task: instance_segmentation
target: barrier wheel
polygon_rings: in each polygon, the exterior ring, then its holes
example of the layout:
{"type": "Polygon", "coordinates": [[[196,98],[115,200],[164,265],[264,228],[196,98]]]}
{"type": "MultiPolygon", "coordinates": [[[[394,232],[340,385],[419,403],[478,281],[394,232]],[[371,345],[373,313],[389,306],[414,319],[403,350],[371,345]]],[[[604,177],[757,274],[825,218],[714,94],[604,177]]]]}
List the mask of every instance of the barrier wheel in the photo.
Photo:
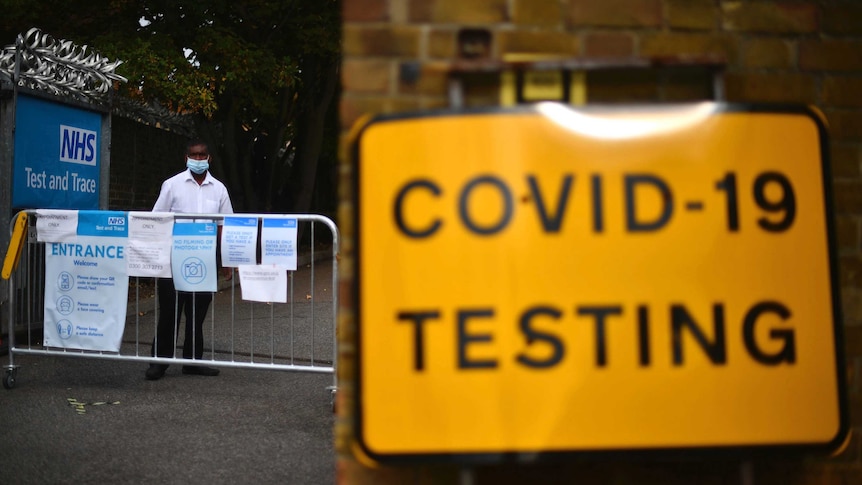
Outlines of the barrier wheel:
{"type": "Polygon", "coordinates": [[[6,389],[13,389],[15,385],[15,377],[14,372],[10,371],[5,374],[3,381],[3,387],[6,389]]]}

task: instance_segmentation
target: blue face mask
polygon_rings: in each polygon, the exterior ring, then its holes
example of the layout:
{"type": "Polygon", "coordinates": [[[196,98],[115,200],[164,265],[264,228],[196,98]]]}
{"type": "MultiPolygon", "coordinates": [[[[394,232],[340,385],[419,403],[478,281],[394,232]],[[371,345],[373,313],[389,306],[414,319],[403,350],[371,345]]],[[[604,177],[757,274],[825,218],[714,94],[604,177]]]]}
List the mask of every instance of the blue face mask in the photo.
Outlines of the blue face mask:
{"type": "Polygon", "coordinates": [[[196,160],[191,158],[187,158],[187,166],[193,173],[198,175],[202,174],[208,170],[209,166],[208,160],[196,160]]]}

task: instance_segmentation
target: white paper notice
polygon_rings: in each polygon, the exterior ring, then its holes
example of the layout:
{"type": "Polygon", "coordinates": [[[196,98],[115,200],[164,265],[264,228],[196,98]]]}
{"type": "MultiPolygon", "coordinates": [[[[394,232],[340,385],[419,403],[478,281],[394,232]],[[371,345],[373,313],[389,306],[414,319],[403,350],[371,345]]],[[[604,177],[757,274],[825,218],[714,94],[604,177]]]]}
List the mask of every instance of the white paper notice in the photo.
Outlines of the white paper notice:
{"type": "Polygon", "coordinates": [[[194,292],[217,292],[216,249],[216,223],[182,223],[174,224],[173,235],[173,245],[171,255],[172,272],[175,289],[179,291],[194,292]]]}
{"type": "Polygon", "coordinates": [[[270,302],[286,303],[287,299],[287,272],[283,267],[271,266],[238,266],[239,271],[242,299],[247,301],[270,302]]]}
{"type": "Polygon", "coordinates": [[[128,291],[128,280],[124,258],[124,248],[127,236],[126,214],[122,212],[92,211],[80,211],[76,237],[72,241],[46,243],[44,321],[44,346],[117,352],[120,346],[125,325],[128,291]]]}
{"type": "Polygon", "coordinates": [[[221,245],[222,267],[236,267],[244,265],[255,265],[257,261],[257,251],[258,221],[256,217],[249,218],[243,217],[225,217],[222,228],[221,245]]]}
{"type": "Polygon", "coordinates": [[[262,264],[282,266],[288,270],[296,270],[297,266],[297,252],[296,248],[297,232],[297,219],[293,218],[264,218],[262,232],[262,264]]]}
{"type": "Polygon", "coordinates": [[[129,212],[128,244],[126,250],[127,271],[129,276],[150,277],[160,277],[167,278],[171,277],[171,249],[173,240],[172,235],[174,220],[173,213],[133,212],[129,212]]]}
{"type": "Polygon", "coordinates": [[[54,210],[38,209],[37,214],[36,226],[37,234],[37,240],[40,242],[61,242],[74,240],[77,236],[78,216],[78,211],[74,210],[54,210]]]}

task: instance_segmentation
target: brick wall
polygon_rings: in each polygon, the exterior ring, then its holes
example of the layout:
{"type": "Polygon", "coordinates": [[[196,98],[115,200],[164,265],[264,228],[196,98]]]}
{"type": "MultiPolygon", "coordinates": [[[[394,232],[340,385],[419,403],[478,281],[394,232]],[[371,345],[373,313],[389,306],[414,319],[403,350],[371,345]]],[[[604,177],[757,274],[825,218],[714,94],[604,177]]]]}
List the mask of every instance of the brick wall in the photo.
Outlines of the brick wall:
{"type": "MultiPolygon", "coordinates": [[[[362,115],[447,106],[446,71],[459,54],[458,31],[465,27],[485,29],[491,33],[490,59],[498,60],[508,53],[556,54],[583,59],[719,58],[725,67],[725,94],[727,101],[814,103],[825,113],[829,123],[841,276],[851,416],[854,432],[849,446],[838,457],[799,461],[771,459],[754,460],[747,469],[738,463],[623,463],[561,464],[538,467],[495,467],[475,469],[472,483],[702,483],[717,484],[746,483],[751,477],[756,484],[862,484],[862,443],[857,437],[862,408],[862,194],[862,2],[837,0],[739,1],[703,0],[342,0],[344,57],[340,111],[343,137],[341,154],[346,154],[349,127],[362,115]],[[404,74],[418,72],[418,79],[404,74]]],[[[337,430],[339,478],[342,483],[458,483],[460,470],[449,467],[371,467],[361,464],[350,451],[352,394],[353,326],[351,257],[352,244],[351,165],[347,156],[341,156],[341,222],[343,242],[340,336],[341,353],[339,406],[340,412],[337,430]]],[[[711,94],[702,88],[702,79],[684,80],[657,94],[658,77],[650,73],[592,73],[588,80],[588,101],[703,99],[711,94]]],[[[467,92],[467,104],[495,104],[496,80],[488,77],[485,91],[467,92]]]]}

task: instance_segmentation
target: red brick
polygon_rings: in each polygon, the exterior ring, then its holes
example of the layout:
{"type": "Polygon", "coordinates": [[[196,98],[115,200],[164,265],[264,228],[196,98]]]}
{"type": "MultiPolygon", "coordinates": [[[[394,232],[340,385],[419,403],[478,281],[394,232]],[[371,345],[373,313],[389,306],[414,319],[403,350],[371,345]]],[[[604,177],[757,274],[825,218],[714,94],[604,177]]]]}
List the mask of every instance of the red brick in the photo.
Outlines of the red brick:
{"type": "MultiPolygon", "coordinates": [[[[846,216],[838,216],[835,218],[836,224],[836,231],[837,243],[839,250],[857,251],[860,246],[860,233],[859,222],[856,217],[846,216]]],[[[859,295],[860,305],[862,309],[862,294],[859,295]]],[[[862,313],[859,317],[860,324],[862,322],[862,313]]]]}
{"type": "Polygon", "coordinates": [[[812,3],[790,2],[740,2],[722,2],[723,25],[726,30],[735,31],[777,33],[815,33],[818,29],[818,7],[812,3]]]}
{"type": "Polygon", "coordinates": [[[384,112],[384,105],[387,98],[380,96],[373,97],[363,96],[354,96],[345,93],[341,98],[339,107],[340,121],[343,127],[351,127],[363,114],[374,114],[384,112]]]}
{"type": "Polygon", "coordinates": [[[632,35],[627,33],[607,32],[596,32],[584,34],[583,47],[583,56],[590,58],[628,58],[634,56],[634,39],[632,35]]]}
{"type": "Polygon", "coordinates": [[[435,29],[428,33],[427,48],[427,54],[429,58],[436,59],[454,59],[458,57],[457,29],[435,29]]]}
{"type": "Polygon", "coordinates": [[[835,180],[833,184],[834,207],[836,214],[858,214],[862,213],[862,183],[858,180],[835,180]]]}
{"type": "Polygon", "coordinates": [[[841,296],[842,308],[842,314],[845,326],[862,326],[862,291],[858,288],[842,288],[841,296]]]}
{"type": "Polygon", "coordinates": [[[408,20],[412,22],[425,22],[423,23],[431,22],[434,16],[434,10],[436,6],[436,1],[432,0],[409,0],[408,5],[408,20]]]}
{"type": "MultiPolygon", "coordinates": [[[[845,351],[848,361],[852,361],[853,358],[862,357],[862,326],[846,326],[844,329],[845,351]]],[[[858,381],[862,381],[862,375],[854,376],[858,381]]]]}
{"type": "Polygon", "coordinates": [[[408,18],[410,22],[427,23],[452,23],[465,25],[474,24],[489,24],[505,22],[509,21],[508,4],[507,0],[409,0],[408,18]]]}
{"type": "Polygon", "coordinates": [[[794,47],[792,43],[786,40],[778,38],[750,38],[743,41],[744,46],[741,53],[741,66],[748,68],[757,68],[788,69],[795,66],[794,47]]]}
{"type": "Polygon", "coordinates": [[[831,138],[836,141],[858,141],[862,140],[862,111],[856,110],[830,110],[825,112],[829,123],[829,130],[831,138]]]}
{"type": "Polygon", "coordinates": [[[662,4],[660,0],[604,0],[600,1],[569,1],[569,9],[567,13],[568,27],[596,26],[615,27],[660,27],[662,22],[662,4]]]}
{"type": "Polygon", "coordinates": [[[641,35],[640,43],[640,57],[679,57],[702,56],[718,56],[724,58],[729,65],[735,64],[738,54],[738,45],[736,36],[721,34],[682,33],[649,33],[641,35]]]}
{"type": "Polygon", "coordinates": [[[862,7],[858,2],[848,2],[835,4],[831,3],[822,5],[821,16],[822,32],[835,35],[858,35],[862,34],[862,7]]]}
{"type": "Polygon", "coordinates": [[[530,31],[504,31],[498,33],[496,40],[499,54],[502,56],[508,53],[521,53],[554,54],[570,57],[578,55],[579,51],[579,39],[573,34],[562,32],[530,31]]]}
{"type": "Polygon", "coordinates": [[[843,143],[833,142],[831,145],[831,160],[832,172],[834,177],[857,177],[861,175],[860,170],[860,161],[862,161],[862,150],[859,143],[843,143]]]}
{"type": "Polygon", "coordinates": [[[388,15],[388,0],[351,0],[342,2],[342,22],[361,22],[384,21],[389,20],[388,15]]]}
{"type": "Polygon", "coordinates": [[[726,75],[725,82],[726,97],[730,101],[792,103],[813,103],[816,99],[816,82],[814,76],[806,74],[791,73],[773,73],[765,74],[755,73],[749,74],[733,73],[726,75]]]}
{"type": "Polygon", "coordinates": [[[422,66],[420,68],[419,77],[413,82],[407,82],[404,80],[399,80],[398,87],[398,94],[417,95],[433,95],[444,96],[447,94],[448,80],[448,72],[444,69],[422,66]]]}
{"type": "Polygon", "coordinates": [[[386,56],[415,57],[419,56],[419,49],[420,29],[416,27],[401,26],[381,27],[359,26],[355,24],[345,26],[343,30],[342,48],[345,56],[367,56],[371,57],[386,56]]]}
{"type": "Polygon", "coordinates": [[[532,26],[550,28],[562,27],[564,18],[562,6],[560,0],[514,0],[512,15],[512,21],[519,26],[532,26]]]}
{"type": "Polygon", "coordinates": [[[421,107],[421,100],[417,97],[391,97],[375,95],[354,95],[347,93],[342,95],[339,107],[340,118],[340,122],[343,128],[347,128],[352,127],[355,122],[364,115],[370,115],[388,113],[397,113],[411,111],[418,111],[421,107]]]}
{"type": "Polygon", "coordinates": [[[846,255],[839,258],[840,270],[840,279],[842,287],[849,287],[858,288],[862,287],[862,262],[858,255],[846,255]]]}
{"type": "Polygon", "coordinates": [[[718,24],[719,12],[713,0],[668,0],[667,7],[668,24],[671,28],[678,29],[707,30],[713,30],[718,24]]]}
{"type": "Polygon", "coordinates": [[[803,70],[848,71],[862,71],[862,41],[856,40],[806,40],[799,43],[799,68],[803,70]]]}
{"type": "Polygon", "coordinates": [[[857,108],[862,107],[862,78],[858,77],[840,76],[829,76],[824,79],[822,85],[822,102],[824,106],[837,107],[846,107],[857,108]]]}
{"type": "Polygon", "coordinates": [[[341,74],[343,90],[358,93],[376,93],[383,94],[389,92],[392,84],[392,72],[393,66],[391,62],[379,60],[365,60],[356,58],[343,60],[341,74]]]}

